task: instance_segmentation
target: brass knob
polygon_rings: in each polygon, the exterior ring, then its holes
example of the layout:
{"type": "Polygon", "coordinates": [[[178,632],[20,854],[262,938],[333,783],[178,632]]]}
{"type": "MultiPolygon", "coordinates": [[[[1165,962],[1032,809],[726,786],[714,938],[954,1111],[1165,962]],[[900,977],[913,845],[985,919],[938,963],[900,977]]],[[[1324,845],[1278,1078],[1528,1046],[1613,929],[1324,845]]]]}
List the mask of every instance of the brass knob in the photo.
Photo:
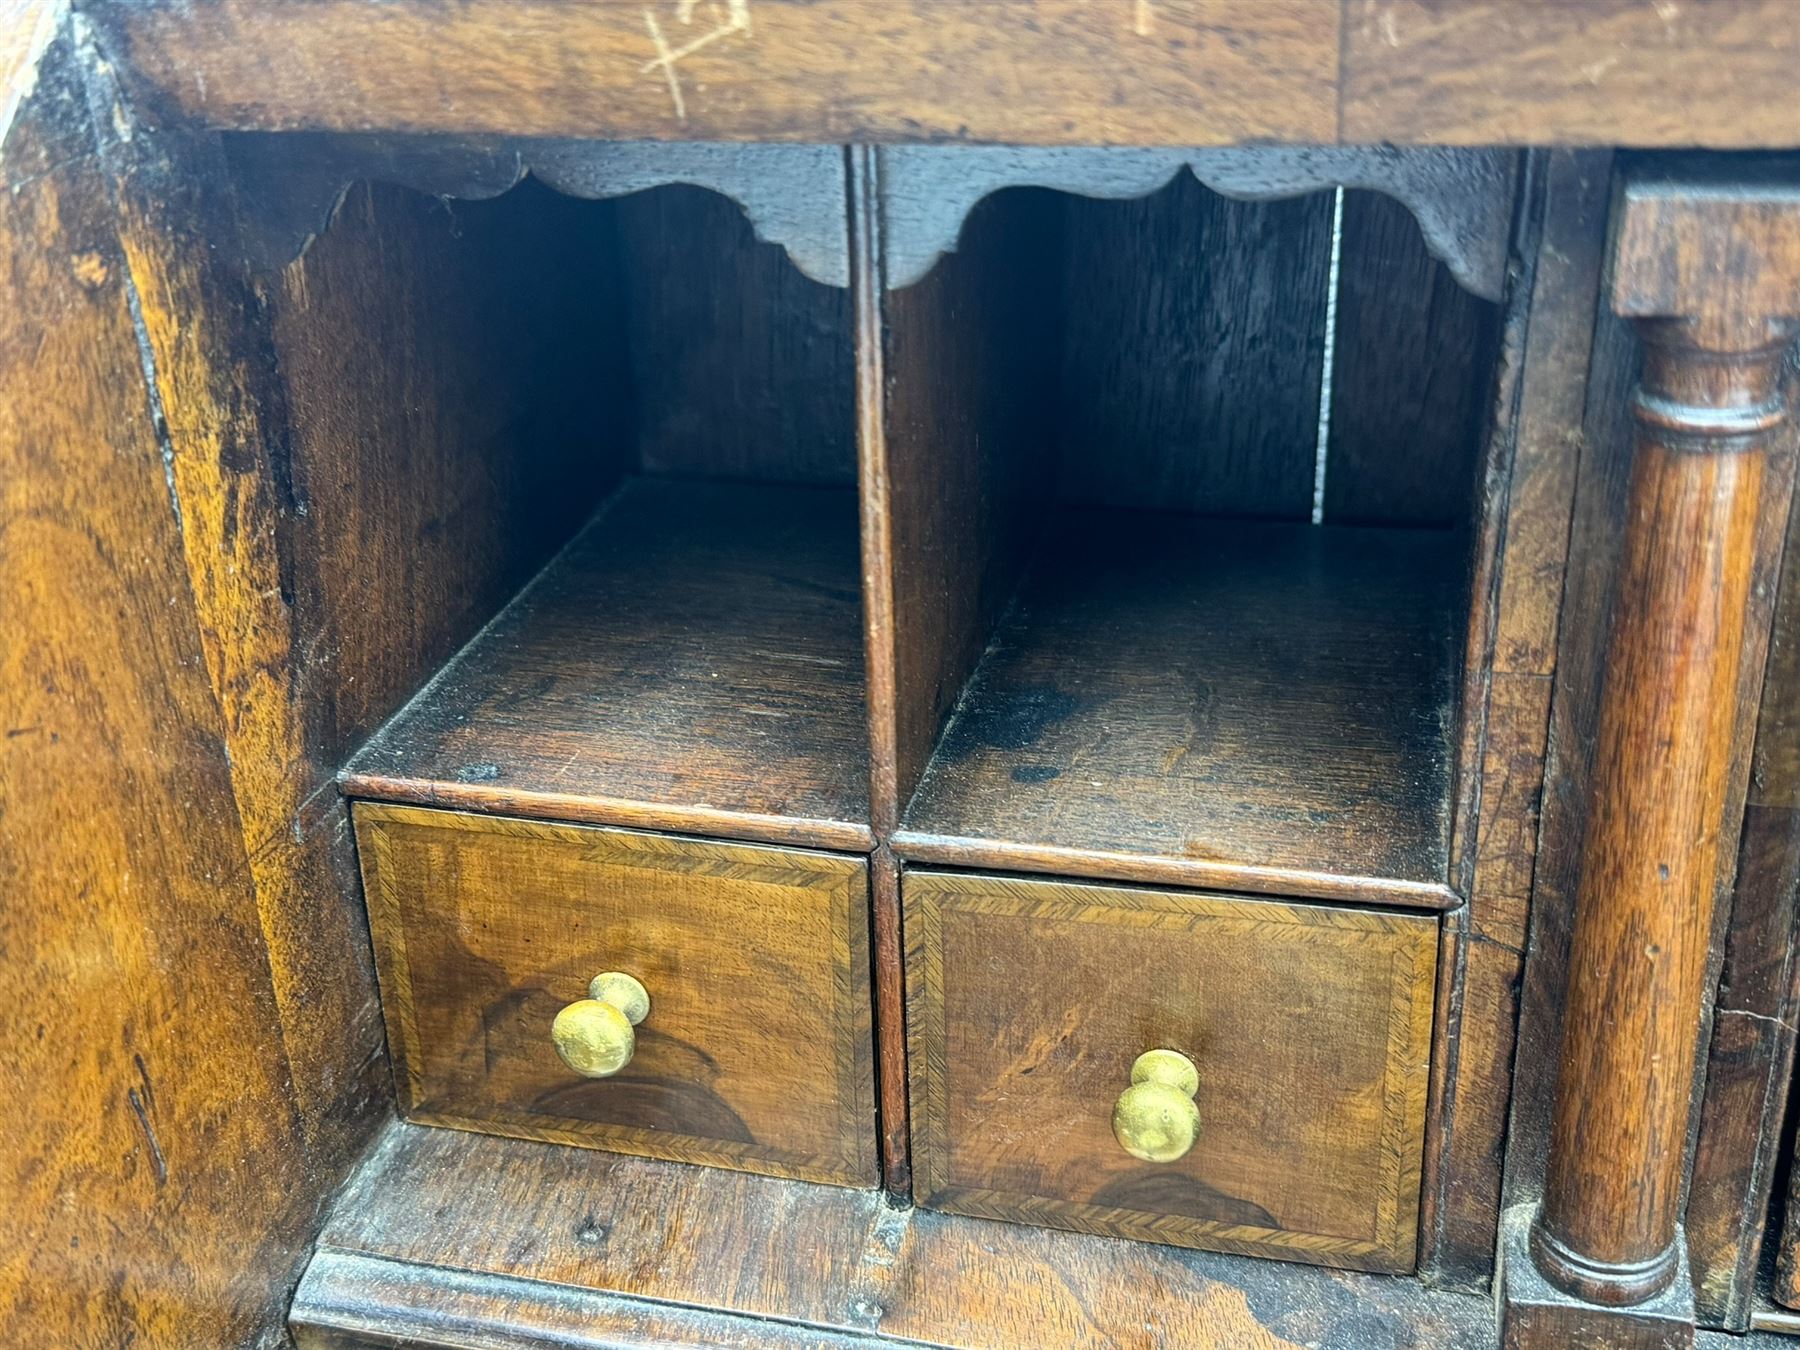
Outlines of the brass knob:
{"type": "Polygon", "coordinates": [[[1130,1155],[1150,1162],[1165,1163],[1180,1159],[1191,1150],[1200,1128],[1200,1113],[1193,1099],[1200,1083],[1197,1068],[1186,1056],[1169,1049],[1155,1049],[1138,1056],[1131,1069],[1131,1085],[1119,1096],[1112,1117],[1112,1128],[1119,1143],[1130,1155]]]}
{"type": "Polygon", "coordinates": [[[610,1077],[625,1068],[635,1054],[635,1028],[648,1014],[651,1001],[643,985],[632,976],[618,972],[604,972],[591,980],[588,998],[567,1005],[556,1015],[550,1032],[558,1054],[574,1072],[590,1078],[610,1077]]]}

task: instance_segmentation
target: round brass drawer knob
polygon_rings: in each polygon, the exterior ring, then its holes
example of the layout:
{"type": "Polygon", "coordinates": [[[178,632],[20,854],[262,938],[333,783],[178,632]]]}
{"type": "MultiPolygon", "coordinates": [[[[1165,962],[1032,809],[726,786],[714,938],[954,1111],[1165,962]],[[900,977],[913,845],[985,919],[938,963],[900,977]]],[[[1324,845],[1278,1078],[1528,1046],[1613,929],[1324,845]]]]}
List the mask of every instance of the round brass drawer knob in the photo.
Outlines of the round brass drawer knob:
{"type": "Polygon", "coordinates": [[[1138,1056],[1131,1069],[1131,1085],[1118,1098],[1111,1121],[1115,1137],[1128,1154],[1145,1161],[1165,1163],[1180,1159],[1191,1150],[1200,1129],[1200,1113],[1193,1099],[1200,1083],[1197,1068],[1186,1056],[1172,1050],[1155,1049],[1138,1056]]]}
{"type": "Polygon", "coordinates": [[[589,997],[565,1006],[555,1018],[550,1032],[557,1052],[568,1067],[587,1078],[604,1078],[618,1073],[630,1062],[635,1050],[635,1026],[643,1021],[650,1009],[650,997],[642,984],[632,976],[618,972],[605,972],[595,977],[589,985],[589,997]]]}

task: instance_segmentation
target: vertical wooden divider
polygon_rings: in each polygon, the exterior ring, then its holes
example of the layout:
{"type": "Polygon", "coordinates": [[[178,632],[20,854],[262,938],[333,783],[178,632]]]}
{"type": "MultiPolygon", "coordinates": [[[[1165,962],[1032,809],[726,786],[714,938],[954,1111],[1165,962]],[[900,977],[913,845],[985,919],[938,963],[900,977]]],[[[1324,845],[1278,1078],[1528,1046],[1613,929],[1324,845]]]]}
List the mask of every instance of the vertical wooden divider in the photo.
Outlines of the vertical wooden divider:
{"type": "Polygon", "coordinates": [[[848,211],[850,224],[857,453],[861,529],[870,757],[870,807],[877,842],[870,865],[874,1006],[881,1167],[884,1186],[897,1197],[909,1194],[911,1182],[905,1052],[905,1026],[898,866],[886,843],[898,822],[895,602],[889,459],[887,445],[882,272],[877,158],[872,146],[847,148],[848,211]]]}
{"type": "Polygon", "coordinates": [[[879,149],[852,147],[849,168],[857,406],[870,728],[872,821],[878,842],[871,861],[880,1111],[886,1184],[897,1195],[908,1189],[905,1027],[899,865],[887,846],[957,697],[984,652],[993,626],[1015,592],[1051,487],[1055,375],[1060,333],[1060,200],[1037,190],[1005,191],[980,203],[970,214],[959,242],[924,278],[896,292],[885,288],[881,203],[906,185],[886,182],[879,149]]]}

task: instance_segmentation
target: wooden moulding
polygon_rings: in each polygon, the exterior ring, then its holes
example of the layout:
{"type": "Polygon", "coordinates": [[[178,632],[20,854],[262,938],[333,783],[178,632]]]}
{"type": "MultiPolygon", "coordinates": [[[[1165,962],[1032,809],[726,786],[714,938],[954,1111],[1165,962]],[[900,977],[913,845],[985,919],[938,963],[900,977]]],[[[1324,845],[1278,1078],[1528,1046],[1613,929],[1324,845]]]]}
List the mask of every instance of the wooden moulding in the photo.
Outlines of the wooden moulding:
{"type": "Polygon", "coordinates": [[[302,134],[282,137],[236,136],[226,138],[246,220],[245,236],[253,264],[270,270],[287,264],[322,230],[349,184],[361,180],[388,182],[437,196],[480,199],[503,194],[529,175],[561,193],[583,199],[610,199],[676,183],[703,187],[732,199],[742,208],[758,239],[780,245],[803,274],[823,284],[844,288],[850,282],[843,150],[834,145],[488,139],[378,135],[302,134]]]}
{"type": "Polygon", "coordinates": [[[1170,149],[985,146],[886,146],[879,148],[886,284],[895,290],[918,282],[941,254],[955,247],[969,209],[983,197],[1004,187],[1030,185],[1097,198],[1134,198],[1156,191],[1185,168],[1212,191],[1240,200],[1272,200],[1337,188],[1378,191],[1402,202],[1418,223],[1428,248],[1472,294],[1494,302],[1502,297],[1506,280],[1516,154],[1508,150],[1341,148],[1170,149]]]}
{"type": "Polygon", "coordinates": [[[886,1204],[879,1194],[401,1125],[393,1126],[338,1201],[295,1298],[291,1324],[301,1346],[426,1345],[795,1346],[1133,1346],[1269,1347],[1370,1344],[1480,1350],[1493,1344],[1491,1307],[1485,1299],[1436,1293],[1410,1281],[1109,1239],[886,1204]]]}
{"type": "MultiPolygon", "coordinates": [[[[1685,1222],[1699,1321],[1740,1331],[1749,1325],[1791,1084],[1800,996],[1800,952],[1795,941],[1800,895],[1800,511],[1793,510],[1791,498],[1750,776],[1714,1013],[1685,1222]]],[[[1790,1183],[1776,1295],[1784,1302],[1798,1301],[1794,1236],[1800,1216],[1790,1183]]],[[[1790,424],[1784,456],[1789,465],[1800,442],[1800,428],[1790,424]]],[[[1793,403],[1795,371],[1789,370],[1789,400],[1793,403]]]]}
{"type": "Polygon", "coordinates": [[[349,762],[343,790],[356,797],[865,852],[871,845],[854,502],[839,489],[707,484],[641,479],[629,482],[575,542],[349,762]]]}
{"type": "Polygon", "coordinates": [[[1750,604],[1761,546],[1765,464],[1784,427],[1783,366],[1800,318],[1800,183],[1787,165],[1756,165],[1711,172],[1685,167],[1644,170],[1624,183],[1617,212],[1611,299],[1615,312],[1634,323],[1644,344],[1643,372],[1629,402],[1635,430],[1626,519],[1599,706],[1569,963],[1567,1012],[1542,1201],[1528,1225],[1512,1224],[1502,1302],[1507,1343],[1526,1347],[1630,1329],[1645,1346],[1691,1343],[1695,1316],[1679,1219],[1697,1050],[1708,1010],[1714,906],[1731,861],[1720,840],[1735,836],[1748,755],[1734,753],[1741,733],[1745,653],[1763,651],[1765,612],[1750,604]]]}

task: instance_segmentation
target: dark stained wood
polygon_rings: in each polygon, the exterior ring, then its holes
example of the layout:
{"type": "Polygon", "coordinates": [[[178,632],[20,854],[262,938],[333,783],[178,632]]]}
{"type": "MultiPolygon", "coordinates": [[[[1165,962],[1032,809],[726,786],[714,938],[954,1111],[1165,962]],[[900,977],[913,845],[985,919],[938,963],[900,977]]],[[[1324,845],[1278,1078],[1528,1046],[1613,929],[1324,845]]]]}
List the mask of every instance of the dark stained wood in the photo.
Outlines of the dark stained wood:
{"type": "Polygon", "coordinates": [[[909,869],[904,878],[915,1174],[919,1203],[956,1212],[1170,1243],[1383,1271],[1412,1269],[1437,949],[1435,918],[909,869]],[[1190,1153],[1173,1164],[1140,1163],[1114,1140],[1110,1117],[1138,1054],[1159,1047],[1184,1052],[1199,1069],[1200,1134],[1190,1153]]]}
{"type": "Polygon", "coordinates": [[[1556,644],[1611,181],[1609,154],[1556,151],[1532,159],[1526,186],[1541,220],[1523,238],[1524,266],[1499,344],[1498,418],[1481,493],[1472,610],[1464,661],[1462,767],[1453,867],[1467,875],[1469,905],[1446,922],[1462,934],[1451,996],[1440,1000],[1440,1043],[1433,1060],[1445,1086],[1429,1135],[1422,1264],[1440,1282],[1478,1287],[1492,1274],[1524,950],[1536,857],[1556,644]]]}
{"type": "Polygon", "coordinates": [[[302,1345],[366,1344],[352,1334],[372,1321],[430,1344],[467,1343],[468,1329],[513,1335],[485,1342],[510,1347],[547,1334],[609,1345],[924,1343],[960,1347],[1051,1345],[1079,1350],[1170,1345],[1275,1350],[1301,1345],[1392,1345],[1398,1350],[1474,1350],[1492,1345],[1492,1309],[1485,1299],[1430,1293],[1415,1282],[1298,1267],[886,1206],[878,1195],[623,1157],[611,1157],[397,1125],[336,1208],[294,1310],[302,1345]],[[695,1304],[720,1311],[696,1341],[695,1304]],[[349,1341],[322,1339],[342,1326],[349,1341]]]}
{"type": "MultiPolygon", "coordinates": [[[[1036,146],[961,144],[886,144],[878,147],[887,285],[898,290],[923,279],[941,255],[954,250],[968,213],[983,198],[1008,187],[1040,187],[1083,198],[1132,201],[1160,193],[1186,172],[1214,192],[1238,201],[1266,202],[1332,193],[1336,189],[1376,191],[1402,202],[1416,221],[1426,246],[1472,293],[1498,302],[1506,291],[1517,154],[1502,148],[1480,148],[1259,145],[1255,147],[1036,146]]],[[[1176,267],[1195,260],[1175,258],[1176,267]]]]}
{"type": "Polygon", "coordinates": [[[638,479],[622,489],[581,536],[408,706],[354,757],[343,778],[350,795],[554,819],[694,831],[726,837],[862,850],[871,846],[854,503],[839,490],[638,479]]]}
{"type": "Polygon", "coordinates": [[[1339,0],[1157,0],[1147,7],[1065,0],[999,0],[971,10],[920,0],[871,6],[868,0],[727,0],[697,7],[674,0],[572,7],[554,0],[476,0],[448,13],[432,2],[370,7],[358,0],[308,5],[305,13],[259,0],[224,0],[198,9],[132,2],[107,12],[115,53],[184,114],[211,125],[274,130],[316,127],[639,139],[852,141],[915,138],[1032,142],[1218,144],[1247,140],[1330,141],[1336,137],[1339,0]]]}
{"type": "Polygon", "coordinates": [[[676,186],[625,197],[615,207],[639,466],[647,473],[852,485],[855,472],[850,292],[807,279],[789,261],[778,245],[757,241],[737,204],[699,188],[676,186]]]}
{"type": "Polygon", "coordinates": [[[628,463],[630,422],[618,415],[624,395],[616,293],[589,237],[599,207],[566,201],[532,185],[493,201],[445,204],[394,187],[352,189],[328,230],[295,263],[262,284],[291,431],[273,450],[273,490],[288,531],[282,583],[298,616],[300,698],[319,705],[311,749],[317,770],[327,775],[507,600],[585,520],[628,463]]]}
{"type": "Polygon", "coordinates": [[[1500,1273],[1500,1344],[1503,1350],[1543,1350],[1592,1346],[1615,1350],[1690,1350],[1696,1343],[1692,1291],[1684,1244],[1677,1240],[1673,1277],[1662,1290],[1626,1306],[1602,1307],[1558,1286],[1544,1273],[1534,1255],[1535,1205],[1509,1207],[1503,1216],[1497,1262],[1500,1273]]]}
{"type": "Polygon", "coordinates": [[[868,971],[868,872],[863,859],[362,802],[355,818],[401,1108],[412,1120],[849,1185],[870,1185],[875,1177],[868,971]],[[652,999],[628,1066],[609,1079],[580,1077],[560,1061],[550,1027],[562,1007],[586,997],[589,980],[608,969],[637,977],[652,999]]]}
{"type": "Polygon", "coordinates": [[[1211,520],[1150,513],[1065,513],[961,702],[894,842],[906,859],[1445,908],[1454,692],[1453,593],[1460,538],[1452,532],[1358,530],[1211,520]]]}
{"type": "MultiPolygon", "coordinates": [[[[1790,1162],[1787,1190],[1783,1203],[1783,1215],[1780,1233],[1775,1245],[1775,1268],[1770,1281],[1769,1297],[1789,1310],[1800,1304],[1800,1206],[1794,1198],[1800,1186],[1790,1162]]],[[[1768,1325],[1767,1319],[1761,1319],[1758,1324],[1768,1325]]],[[[1791,1322],[1782,1329],[1793,1330],[1791,1322]]]]}
{"type": "MultiPolygon", "coordinates": [[[[1713,1020],[1684,1222],[1694,1274],[1698,1317],[1704,1322],[1742,1331],[1749,1321],[1794,1060],[1795,1024],[1800,1014],[1800,969],[1795,963],[1796,900],[1800,895],[1800,559],[1800,513],[1791,510],[1749,780],[1749,788],[1713,1020]]],[[[1790,463],[1796,432],[1790,426],[1785,457],[1790,463]]]]}
{"type": "MultiPolygon", "coordinates": [[[[346,1138],[319,1105],[330,1093],[301,1089],[274,980],[228,757],[227,722],[209,675],[206,647],[133,313],[132,273],[88,95],[106,109],[106,76],[76,40],[65,9],[11,4],[0,32],[0,484],[0,874],[8,879],[0,900],[0,1068],[16,1123],[0,1143],[0,1318],[16,1338],[56,1345],[249,1345],[276,1333],[312,1237],[320,1203],[344,1178],[346,1138]]],[[[339,1086],[355,1118],[362,1066],[345,1063],[339,1086]]],[[[368,1049],[345,1027],[349,1054],[368,1049]]]]}
{"type": "MultiPolygon", "coordinates": [[[[1634,321],[1644,344],[1643,368],[1630,402],[1635,426],[1626,520],[1597,721],[1570,956],[1565,1027],[1542,1202],[1531,1225],[1529,1262],[1557,1292],[1592,1304],[1582,1325],[1605,1328],[1605,1309],[1679,1298],[1655,1336],[1672,1345],[1692,1338],[1693,1308],[1679,1223],[1696,1062],[1706,1016],[1714,904],[1731,859],[1719,840],[1733,830],[1731,798],[1747,764],[1734,755],[1742,706],[1760,682],[1760,643],[1745,643],[1763,523],[1763,481],[1771,440],[1788,416],[1781,394],[1785,353],[1800,313],[1800,196],[1790,186],[1651,173],[1627,182],[1616,227],[1611,302],[1617,314],[1634,321]]],[[[1551,1344],[1556,1337],[1535,1329],[1546,1300],[1529,1292],[1524,1271],[1503,1294],[1503,1318],[1512,1344],[1551,1344]]]]}
{"type": "Polygon", "coordinates": [[[877,1097],[884,1185],[897,1198],[911,1198],[910,1115],[907,1095],[904,997],[899,863],[884,843],[870,855],[870,900],[872,911],[873,974],[871,987],[877,1047],[877,1097]]]}
{"type": "Polygon", "coordinates": [[[1055,402],[1045,392],[1055,387],[1061,324],[1057,265],[1061,240],[1061,198],[1020,188],[991,196],[971,213],[959,248],[915,286],[888,293],[884,298],[886,416],[882,440],[864,442],[865,525],[871,592],[871,666],[891,669],[892,713],[877,712],[878,765],[891,755],[894,812],[913,794],[947,716],[1015,589],[1052,485],[1046,464],[1054,433],[1055,402]]]}
{"type": "Polygon", "coordinates": [[[1344,196],[1330,431],[1322,508],[1329,523],[1454,526],[1471,519],[1481,451],[1493,405],[1494,355],[1500,309],[1467,293],[1426,250],[1414,220],[1402,204],[1380,194],[1353,191],[1344,196]]]}
{"type": "Polygon", "coordinates": [[[1712,147],[1791,146],[1800,140],[1800,117],[1785,92],[1800,51],[1800,16],[1787,0],[1706,0],[1702,3],[1649,3],[1627,0],[1344,0],[1339,136],[1348,143],[1538,144],[1712,147]]]}
{"type": "Polygon", "coordinates": [[[1282,202],[1236,202],[1217,195],[1183,172],[1164,190],[1137,201],[1113,202],[1074,197],[1067,202],[1062,360],[1057,425],[1063,498],[1087,504],[1305,520],[1311,512],[1325,334],[1332,206],[1329,192],[1282,202]]]}
{"type": "MultiPolygon", "coordinates": [[[[698,210],[652,210],[650,216],[687,233],[696,218],[719,230],[730,217],[702,205],[712,195],[734,201],[757,238],[780,246],[803,274],[831,287],[848,286],[847,222],[841,210],[845,189],[843,150],[831,145],[582,140],[300,132],[278,135],[235,133],[222,138],[234,165],[246,251],[257,268],[279,269],[301,254],[310,238],[322,232],[345,190],[360,180],[398,185],[436,198],[487,199],[511,191],[528,177],[562,195],[585,200],[622,198],[673,185],[705,190],[698,198],[685,191],[670,195],[702,204],[698,210]]],[[[686,258],[703,266],[704,252],[688,249],[686,258]]],[[[583,213],[589,219],[606,221],[605,214],[583,213]]]]}

